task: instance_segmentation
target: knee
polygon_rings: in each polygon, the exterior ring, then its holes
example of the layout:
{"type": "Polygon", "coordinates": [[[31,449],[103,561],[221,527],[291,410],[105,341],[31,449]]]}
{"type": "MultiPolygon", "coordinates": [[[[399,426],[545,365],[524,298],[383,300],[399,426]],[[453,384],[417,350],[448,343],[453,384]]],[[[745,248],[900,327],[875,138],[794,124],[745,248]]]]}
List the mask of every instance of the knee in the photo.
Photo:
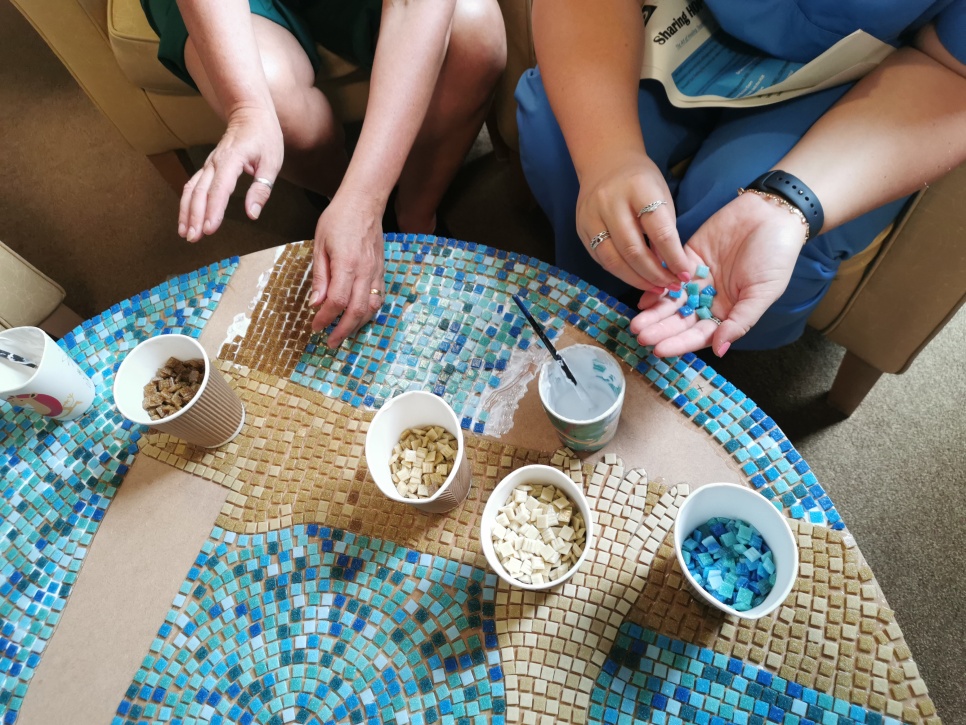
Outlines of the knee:
{"type": "Polygon", "coordinates": [[[449,41],[448,58],[460,64],[460,76],[478,79],[479,88],[489,95],[506,66],[507,48],[506,34],[502,13],[496,0],[458,0],[455,7],[449,41]]]}
{"type": "Polygon", "coordinates": [[[305,62],[306,67],[295,67],[290,63],[277,62],[263,56],[263,66],[274,106],[286,145],[296,149],[308,149],[320,146],[341,145],[344,141],[344,132],[342,126],[331,112],[328,102],[321,90],[314,86],[314,72],[307,58],[305,62]]]}

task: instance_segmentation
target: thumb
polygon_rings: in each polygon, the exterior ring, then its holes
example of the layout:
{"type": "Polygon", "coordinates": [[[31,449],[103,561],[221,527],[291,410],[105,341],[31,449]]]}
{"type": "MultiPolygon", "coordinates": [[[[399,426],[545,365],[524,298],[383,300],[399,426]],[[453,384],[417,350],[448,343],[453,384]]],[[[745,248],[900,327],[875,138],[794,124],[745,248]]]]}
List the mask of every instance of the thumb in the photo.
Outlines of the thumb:
{"type": "Polygon", "coordinates": [[[735,304],[715,332],[712,339],[712,349],[718,357],[722,357],[730,347],[733,342],[744,336],[761,317],[769,306],[768,300],[757,298],[740,298],[735,304]]]}
{"type": "Polygon", "coordinates": [[[258,219],[262,210],[269,199],[276,177],[274,173],[268,176],[266,171],[255,172],[255,179],[252,183],[246,195],[245,206],[246,211],[250,218],[254,220],[258,219]]]}

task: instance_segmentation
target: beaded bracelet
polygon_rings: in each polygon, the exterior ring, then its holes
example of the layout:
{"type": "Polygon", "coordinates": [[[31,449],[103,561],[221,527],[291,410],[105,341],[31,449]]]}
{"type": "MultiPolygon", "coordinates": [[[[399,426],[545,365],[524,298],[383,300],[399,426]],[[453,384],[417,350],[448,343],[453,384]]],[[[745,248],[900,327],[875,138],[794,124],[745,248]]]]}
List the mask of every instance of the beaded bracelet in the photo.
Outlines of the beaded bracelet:
{"type": "Polygon", "coordinates": [[[786,208],[790,213],[798,216],[805,228],[805,236],[803,242],[803,246],[808,241],[810,234],[810,227],[806,218],[802,210],[792,204],[778,194],[752,189],[738,188],[738,194],[739,196],[747,192],[753,193],[763,198],[773,199],[781,206],[786,208]]]}

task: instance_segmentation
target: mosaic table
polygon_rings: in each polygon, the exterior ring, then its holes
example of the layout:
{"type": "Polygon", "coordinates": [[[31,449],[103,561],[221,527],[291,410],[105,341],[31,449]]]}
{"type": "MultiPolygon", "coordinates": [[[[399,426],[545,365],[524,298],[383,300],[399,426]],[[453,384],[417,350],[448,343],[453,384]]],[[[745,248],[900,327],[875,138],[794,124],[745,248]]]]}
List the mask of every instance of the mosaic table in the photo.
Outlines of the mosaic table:
{"type": "Polygon", "coordinates": [[[453,723],[866,724],[939,721],[911,653],[872,573],[821,483],[771,418],[698,356],[658,360],[625,331],[629,309],[579,279],[539,260],[465,242],[388,235],[386,304],[373,322],[334,354],[309,332],[310,243],[297,243],[198,270],[121,303],[81,326],[60,343],[87,369],[99,389],[95,409],[71,424],[57,424],[5,406],[2,421],[3,567],[0,589],[0,711],[4,723],[453,723]],[[696,601],[685,584],[670,542],[675,513],[694,487],[713,481],[737,481],[763,492],[786,514],[799,543],[802,569],[792,593],[773,615],[754,622],[728,617],[696,601]],[[490,490],[510,471],[529,462],[558,466],[586,488],[600,536],[593,554],[568,584],[543,594],[510,589],[487,568],[478,540],[480,515],[490,490]],[[140,340],[165,331],[197,336],[247,405],[247,425],[233,442],[212,452],[125,422],[113,408],[110,390],[119,361],[140,340]],[[383,498],[369,478],[362,446],[373,413],[389,397],[412,388],[430,389],[454,405],[467,437],[474,486],[464,504],[448,514],[427,515],[383,498]],[[580,457],[561,447],[540,410],[533,379],[546,354],[509,301],[519,291],[560,345],[594,341],[623,360],[628,389],[619,434],[606,450],[580,457]]]}

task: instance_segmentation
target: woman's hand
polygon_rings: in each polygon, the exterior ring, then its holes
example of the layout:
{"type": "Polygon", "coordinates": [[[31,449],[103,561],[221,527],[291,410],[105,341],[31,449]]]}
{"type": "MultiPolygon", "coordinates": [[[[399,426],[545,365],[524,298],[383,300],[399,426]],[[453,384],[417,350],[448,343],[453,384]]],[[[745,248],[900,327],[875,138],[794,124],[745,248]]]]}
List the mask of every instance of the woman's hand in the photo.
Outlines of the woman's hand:
{"type": "Polygon", "coordinates": [[[713,320],[701,320],[694,314],[682,318],[677,312],[683,301],[645,292],[639,306],[643,311],[632,320],[630,328],[642,345],[653,345],[655,355],[665,357],[676,356],[710,346],[719,357],[726,353],[732,342],[744,336],[786,289],[805,238],[806,229],[799,216],[771,200],[752,193],[746,193],[733,200],[714,215],[695,233],[684,249],[692,268],[699,264],[707,265],[711,271],[707,279],[700,280],[702,286],[713,285],[717,291],[711,309],[712,314],[723,322],[718,327],[713,320]]]}
{"type": "Polygon", "coordinates": [[[577,231],[589,253],[607,271],[636,288],[644,291],[661,290],[680,281],[689,279],[693,264],[685,256],[676,228],[676,220],[670,192],[661,173],[645,154],[632,152],[613,163],[602,163],[590,173],[583,175],[577,205],[577,231]],[[610,236],[592,249],[591,241],[605,230],[610,236]],[[645,213],[640,211],[657,200],[666,202],[645,213]]]}
{"type": "Polygon", "coordinates": [[[316,230],[313,269],[313,289],[309,305],[319,308],[312,322],[312,329],[317,332],[324,330],[341,315],[339,322],[329,335],[327,343],[330,348],[335,348],[372,318],[382,305],[385,297],[384,242],[381,218],[384,211],[368,199],[350,197],[343,193],[338,193],[320,217],[316,230]]]}
{"type": "MultiPolygon", "coordinates": [[[[246,107],[231,113],[225,133],[202,167],[189,181],[184,188],[179,208],[178,234],[190,242],[197,242],[202,236],[212,234],[220,227],[230,197],[242,172],[274,184],[282,165],[284,153],[282,132],[274,110],[270,108],[246,107]]],[[[257,219],[271,192],[271,185],[254,180],[247,193],[244,206],[250,218],[257,219]]]]}

